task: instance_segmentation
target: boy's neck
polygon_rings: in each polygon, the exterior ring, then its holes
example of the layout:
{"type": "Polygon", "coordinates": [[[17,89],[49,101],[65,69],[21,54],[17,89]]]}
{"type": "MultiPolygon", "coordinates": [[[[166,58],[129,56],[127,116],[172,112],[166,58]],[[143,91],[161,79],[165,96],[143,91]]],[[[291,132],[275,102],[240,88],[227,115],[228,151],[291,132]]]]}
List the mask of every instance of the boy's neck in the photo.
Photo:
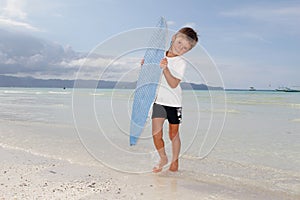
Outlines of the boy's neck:
{"type": "Polygon", "coordinates": [[[179,56],[175,54],[168,50],[166,53],[166,56],[169,57],[174,57],[179,56]]]}

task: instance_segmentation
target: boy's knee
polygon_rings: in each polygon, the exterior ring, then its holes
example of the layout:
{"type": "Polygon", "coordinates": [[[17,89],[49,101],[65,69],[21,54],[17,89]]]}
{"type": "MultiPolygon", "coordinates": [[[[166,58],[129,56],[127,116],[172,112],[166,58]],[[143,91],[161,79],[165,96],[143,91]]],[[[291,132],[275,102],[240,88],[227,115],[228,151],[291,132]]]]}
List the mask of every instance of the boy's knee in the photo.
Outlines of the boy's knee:
{"type": "Polygon", "coordinates": [[[170,140],[174,140],[177,136],[178,138],[178,132],[170,132],[169,135],[170,140]]]}
{"type": "Polygon", "coordinates": [[[153,135],[153,139],[158,140],[162,139],[162,134],[157,133],[153,133],[152,137],[153,135]]]}

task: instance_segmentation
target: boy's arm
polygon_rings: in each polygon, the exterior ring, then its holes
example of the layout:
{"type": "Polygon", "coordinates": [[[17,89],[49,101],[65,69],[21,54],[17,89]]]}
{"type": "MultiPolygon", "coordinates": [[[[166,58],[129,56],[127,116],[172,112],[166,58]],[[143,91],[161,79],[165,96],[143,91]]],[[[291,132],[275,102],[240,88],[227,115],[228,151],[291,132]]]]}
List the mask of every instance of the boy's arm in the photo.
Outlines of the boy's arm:
{"type": "Polygon", "coordinates": [[[168,83],[171,88],[176,88],[180,82],[181,80],[173,76],[167,66],[168,64],[168,63],[166,58],[165,58],[160,62],[160,66],[163,70],[163,73],[168,83]]]}

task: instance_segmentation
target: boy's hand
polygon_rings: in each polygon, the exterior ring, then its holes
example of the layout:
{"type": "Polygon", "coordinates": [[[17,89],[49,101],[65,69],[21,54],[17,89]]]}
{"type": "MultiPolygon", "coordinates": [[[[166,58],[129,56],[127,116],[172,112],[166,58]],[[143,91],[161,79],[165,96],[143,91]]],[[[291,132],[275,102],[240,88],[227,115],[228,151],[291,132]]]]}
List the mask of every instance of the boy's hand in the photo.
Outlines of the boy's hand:
{"type": "Polygon", "coordinates": [[[143,63],[144,65],[144,60],[146,59],[143,58],[140,63],[142,67],[143,63]]]}
{"type": "Polygon", "coordinates": [[[168,62],[166,58],[163,58],[160,63],[160,66],[163,70],[167,68],[168,64],[168,62]]]}

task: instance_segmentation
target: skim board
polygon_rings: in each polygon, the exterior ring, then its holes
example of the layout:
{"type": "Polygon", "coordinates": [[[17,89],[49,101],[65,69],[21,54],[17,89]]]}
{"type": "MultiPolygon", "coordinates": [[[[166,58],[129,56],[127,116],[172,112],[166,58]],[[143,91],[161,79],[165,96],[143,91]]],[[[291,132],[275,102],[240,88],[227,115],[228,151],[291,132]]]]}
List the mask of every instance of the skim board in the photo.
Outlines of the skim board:
{"type": "Polygon", "coordinates": [[[157,89],[161,79],[162,71],[159,65],[160,62],[163,58],[165,53],[168,33],[167,30],[167,25],[165,19],[161,18],[153,32],[144,56],[144,63],[141,68],[137,82],[136,88],[134,92],[134,97],[132,107],[131,119],[130,126],[130,145],[136,145],[137,142],[144,129],[148,118],[149,112],[155,100],[157,93],[157,89]]]}

